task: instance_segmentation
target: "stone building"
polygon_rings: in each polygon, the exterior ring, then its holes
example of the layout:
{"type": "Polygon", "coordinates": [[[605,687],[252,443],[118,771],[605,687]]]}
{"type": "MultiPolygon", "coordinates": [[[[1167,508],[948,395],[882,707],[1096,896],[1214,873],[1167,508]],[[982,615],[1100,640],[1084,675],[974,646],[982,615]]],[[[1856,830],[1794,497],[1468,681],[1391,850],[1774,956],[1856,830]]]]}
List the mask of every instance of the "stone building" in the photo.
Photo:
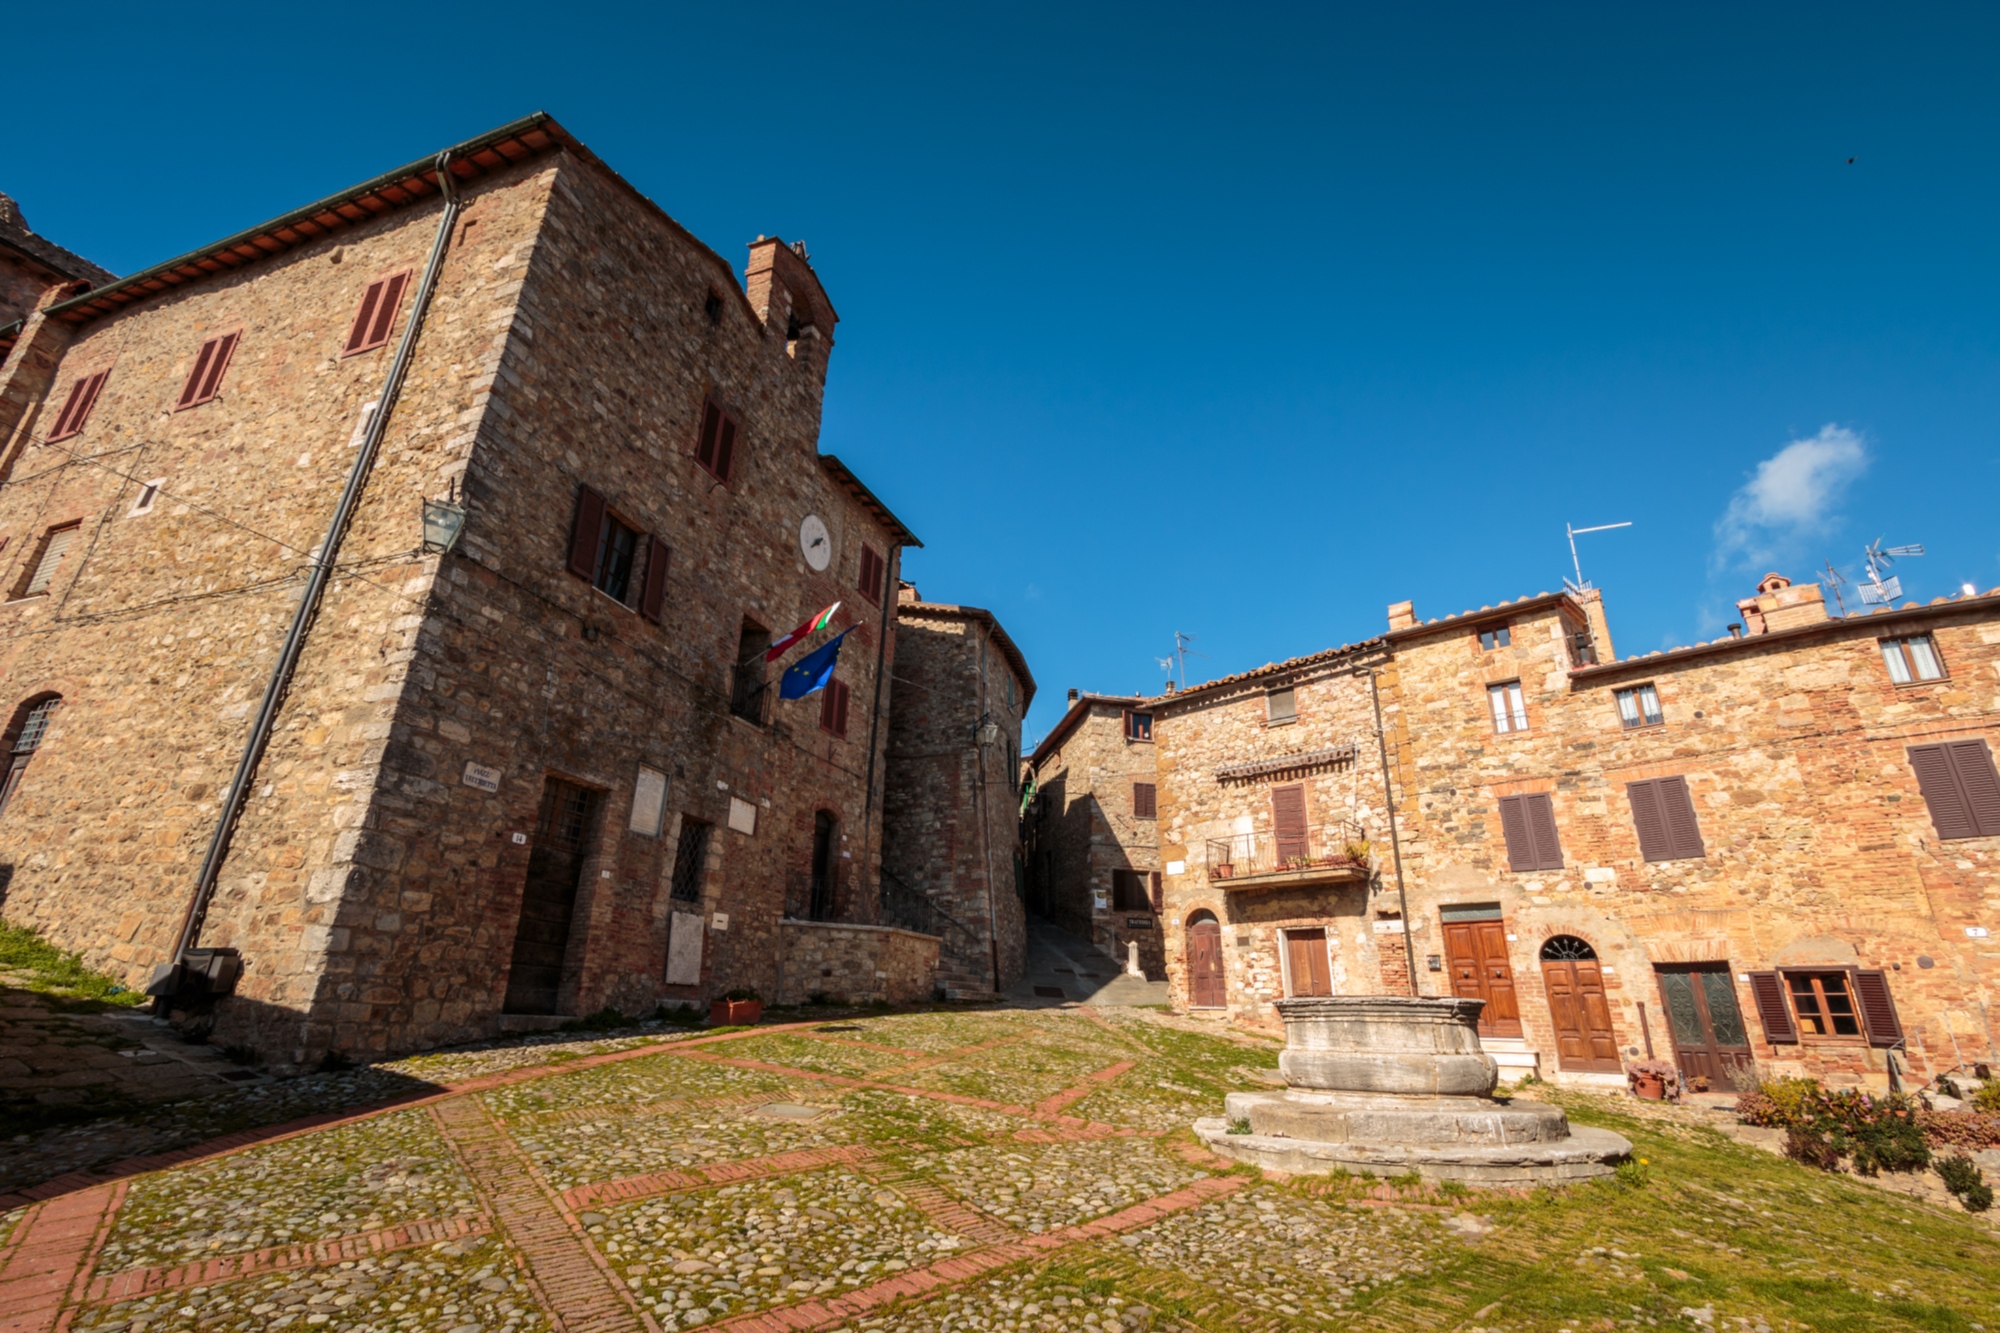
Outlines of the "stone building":
{"type": "MultiPolygon", "coordinates": [[[[745,279],[543,114],[534,115],[169,262],[42,307],[1,331],[0,662],[9,771],[0,823],[6,913],[137,985],[173,956],[198,883],[214,882],[200,943],[240,950],[241,983],[215,1013],[216,1040],[252,1042],[281,1064],[407,1050],[614,1007],[633,1013],[745,986],[773,993],[792,936],[781,920],[874,921],[894,618],[884,601],[912,535],[837,458],[817,452],[820,405],[837,316],[802,247],[759,237],[745,279]],[[830,687],[795,702],[777,698],[776,675],[826,634],[766,667],[763,646],[838,599],[848,634],[830,687]],[[326,577],[294,671],[273,691],[295,608],[326,577]],[[229,825],[233,778],[270,700],[274,721],[229,825]],[[345,485],[358,486],[338,551],[317,563],[345,485]],[[463,508],[463,533],[442,553],[421,520],[463,508]]],[[[877,979],[929,994],[929,975],[877,979]]]]}
{"type": "Polygon", "coordinates": [[[1093,944],[1121,964],[1130,961],[1130,944],[1137,943],[1141,968],[1155,981],[1166,975],[1159,919],[1158,772],[1154,726],[1159,697],[1102,695],[1070,690],[1067,709],[1026,761],[1034,791],[1023,815],[1028,894],[1032,910],[1093,944]]]}
{"type": "Polygon", "coordinates": [[[33,231],[13,199],[0,193],[0,327],[22,319],[41,306],[83,290],[114,281],[114,275],[33,231]]]}
{"type": "Polygon", "coordinates": [[[1316,991],[1398,991],[1417,990],[1485,998],[1484,1036],[1502,1064],[1572,1081],[1622,1081],[1622,1062],[1651,1055],[1722,1091],[1751,1068],[1884,1087],[1895,1073],[1921,1076],[1996,1055],[1988,1014],[2000,954],[1989,933],[2000,906],[2000,783],[1990,753],[2000,734],[2000,592],[1830,619],[1816,588],[1771,575],[1742,606],[1745,621],[1721,640],[1618,661],[1598,593],[1543,595],[1423,623],[1399,603],[1382,639],[1194,688],[1155,710],[1169,969],[1178,1004],[1223,1005],[1233,1018],[1272,1026],[1271,998],[1316,991]],[[1342,745],[1376,746],[1367,673],[1376,672],[1396,820],[1388,829],[1377,765],[1346,762],[1342,745]],[[1293,722],[1273,727],[1272,689],[1294,680],[1293,722]],[[1335,841],[1356,839],[1344,870],[1335,841]]]}
{"type": "Polygon", "coordinates": [[[991,612],[979,608],[922,601],[914,584],[903,582],[896,607],[897,661],[891,685],[887,787],[884,802],[882,900],[887,916],[940,938],[938,985],[954,998],[989,997],[1020,978],[1025,967],[1026,933],[1020,811],[1021,725],[1036,688],[1024,656],[991,612]]]}

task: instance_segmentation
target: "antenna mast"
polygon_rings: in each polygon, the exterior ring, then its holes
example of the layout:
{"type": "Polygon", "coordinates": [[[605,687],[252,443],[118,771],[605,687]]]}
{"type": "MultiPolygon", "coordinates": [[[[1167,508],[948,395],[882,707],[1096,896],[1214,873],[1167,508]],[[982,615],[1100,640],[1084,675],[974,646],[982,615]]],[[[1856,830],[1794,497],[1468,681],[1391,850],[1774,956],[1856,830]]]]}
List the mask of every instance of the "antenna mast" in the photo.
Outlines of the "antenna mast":
{"type": "Polygon", "coordinates": [[[1630,521],[1601,525],[1578,529],[1566,524],[1566,532],[1572,556],[1575,579],[1573,583],[1567,582],[1572,592],[1580,593],[1592,587],[1582,576],[1574,536],[1634,526],[1630,521]]]}
{"type": "Polygon", "coordinates": [[[1179,688],[1184,691],[1186,687],[1185,674],[1185,660],[1187,656],[1207,657],[1208,655],[1192,649],[1188,645],[1197,637],[1177,630],[1174,635],[1175,639],[1174,659],[1179,663],[1179,688]]]}

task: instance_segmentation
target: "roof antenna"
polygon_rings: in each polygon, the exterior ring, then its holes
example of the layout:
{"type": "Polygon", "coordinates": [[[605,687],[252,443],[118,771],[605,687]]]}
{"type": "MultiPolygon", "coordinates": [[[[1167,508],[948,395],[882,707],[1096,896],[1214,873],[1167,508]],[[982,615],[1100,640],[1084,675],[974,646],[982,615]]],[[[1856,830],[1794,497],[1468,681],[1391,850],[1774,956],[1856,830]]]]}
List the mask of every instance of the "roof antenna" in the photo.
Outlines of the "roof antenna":
{"type": "MultiPolygon", "coordinates": [[[[1179,690],[1186,690],[1185,669],[1185,658],[1190,655],[1205,658],[1209,656],[1187,646],[1197,637],[1177,630],[1174,635],[1175,639],[1174,658],[1179,662],[1179,690]]],[[[1164,665],[1166,659],[1162,659],[1164,665]]]]}
{"type": "Polygon", "coordinates": [[[1922,557],[1926,549],[1920,543],[1883,549],[1879,537],[1863,549],[1869,572],[1868,582],[1859,585],[1858,591],[1863,603],[1873,605],[1888,605],[1903,595],[1900,579],[1895,576],[1884,577],[1882,571],[1893,564],[1896,558],[1922,557]]]}
{"type": "Polygon", "coordinates": [[[1850,586],[1850,582],[1829,561],[1825,561],[1824,568],[1827,585],[1833,591],[1842,619],[1849,614],[1842,593],[1843,587],[1850,586]]]}
{"type": "Polygon", "coordinates": [[[1564,580],[1565,587],[1573,594],[1580,594],[1591,589],[1593,585],[1586,581],[1582,576],[1574,538],[1578,535],[1634,526],[1630,521],[1578,529],[1566,524],[1566,531],[1571,551],[1575,576],[1574,582],[1568,579],[1564,580]]]}

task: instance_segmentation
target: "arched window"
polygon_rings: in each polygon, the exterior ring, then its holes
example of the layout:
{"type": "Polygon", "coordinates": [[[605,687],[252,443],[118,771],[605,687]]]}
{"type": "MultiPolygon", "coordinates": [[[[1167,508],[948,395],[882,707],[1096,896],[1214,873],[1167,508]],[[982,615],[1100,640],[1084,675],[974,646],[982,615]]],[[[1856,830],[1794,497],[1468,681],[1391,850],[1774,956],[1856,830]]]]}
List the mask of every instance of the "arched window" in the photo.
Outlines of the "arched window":
{"type": "Polygon", "coordinates": [[[1569,935],[1556,935],[1547,940],[1541,949],[1540,958],[1545,961],[1574,961],[1595,960],[1597,956],[1592,946],[1581,938],[1569,935]]]}
{"type": "Polygon", "coordinates": [[[1190,927],[1206,923],[1216,923],[1217,919],[1213,912],[1206,909],[1201,909],[1193,913],[1188,919],[1186,924],[1190,927]]]}
{"type": "Polygon", "coordinates": [[[4,811],[16,790],[33,755],[39,746],[60,699],[58,695],[49,694],[29,699],[18,709],[4,736],[4,754],[6,765],[4,779],[0,779],[0,813],[4,811]]]}

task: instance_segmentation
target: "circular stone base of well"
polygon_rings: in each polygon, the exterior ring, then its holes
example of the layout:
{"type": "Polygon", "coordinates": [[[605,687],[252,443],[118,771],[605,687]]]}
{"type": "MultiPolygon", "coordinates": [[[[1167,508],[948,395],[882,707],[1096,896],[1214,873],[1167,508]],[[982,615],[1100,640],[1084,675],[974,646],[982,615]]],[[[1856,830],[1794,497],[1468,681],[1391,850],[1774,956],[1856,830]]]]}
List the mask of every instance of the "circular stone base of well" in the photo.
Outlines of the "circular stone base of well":
{"type": "Polygon", "coordinates": [[[1194,1132],[1211,1151],[1233,1160],[1297,1174],[1329,1174],[1337,1171],[1386,1177],[1415,1173],[1430,1181],[1453,1180],[1476,1186],[1500,1187],[1571,1183],[1607,1177],[1615,1173],[1615,1164],[1629,1156],[1632,1144],[1620,1135],[1601,1129],[1572,1126],[1568,1137],[1557,1141],[1496,1145],[1422,1145],[1323,1141],[1256,1134],[1231,1134],[1228,1119],[1213,1117],[1195,1121],[1194,1132]]]}

